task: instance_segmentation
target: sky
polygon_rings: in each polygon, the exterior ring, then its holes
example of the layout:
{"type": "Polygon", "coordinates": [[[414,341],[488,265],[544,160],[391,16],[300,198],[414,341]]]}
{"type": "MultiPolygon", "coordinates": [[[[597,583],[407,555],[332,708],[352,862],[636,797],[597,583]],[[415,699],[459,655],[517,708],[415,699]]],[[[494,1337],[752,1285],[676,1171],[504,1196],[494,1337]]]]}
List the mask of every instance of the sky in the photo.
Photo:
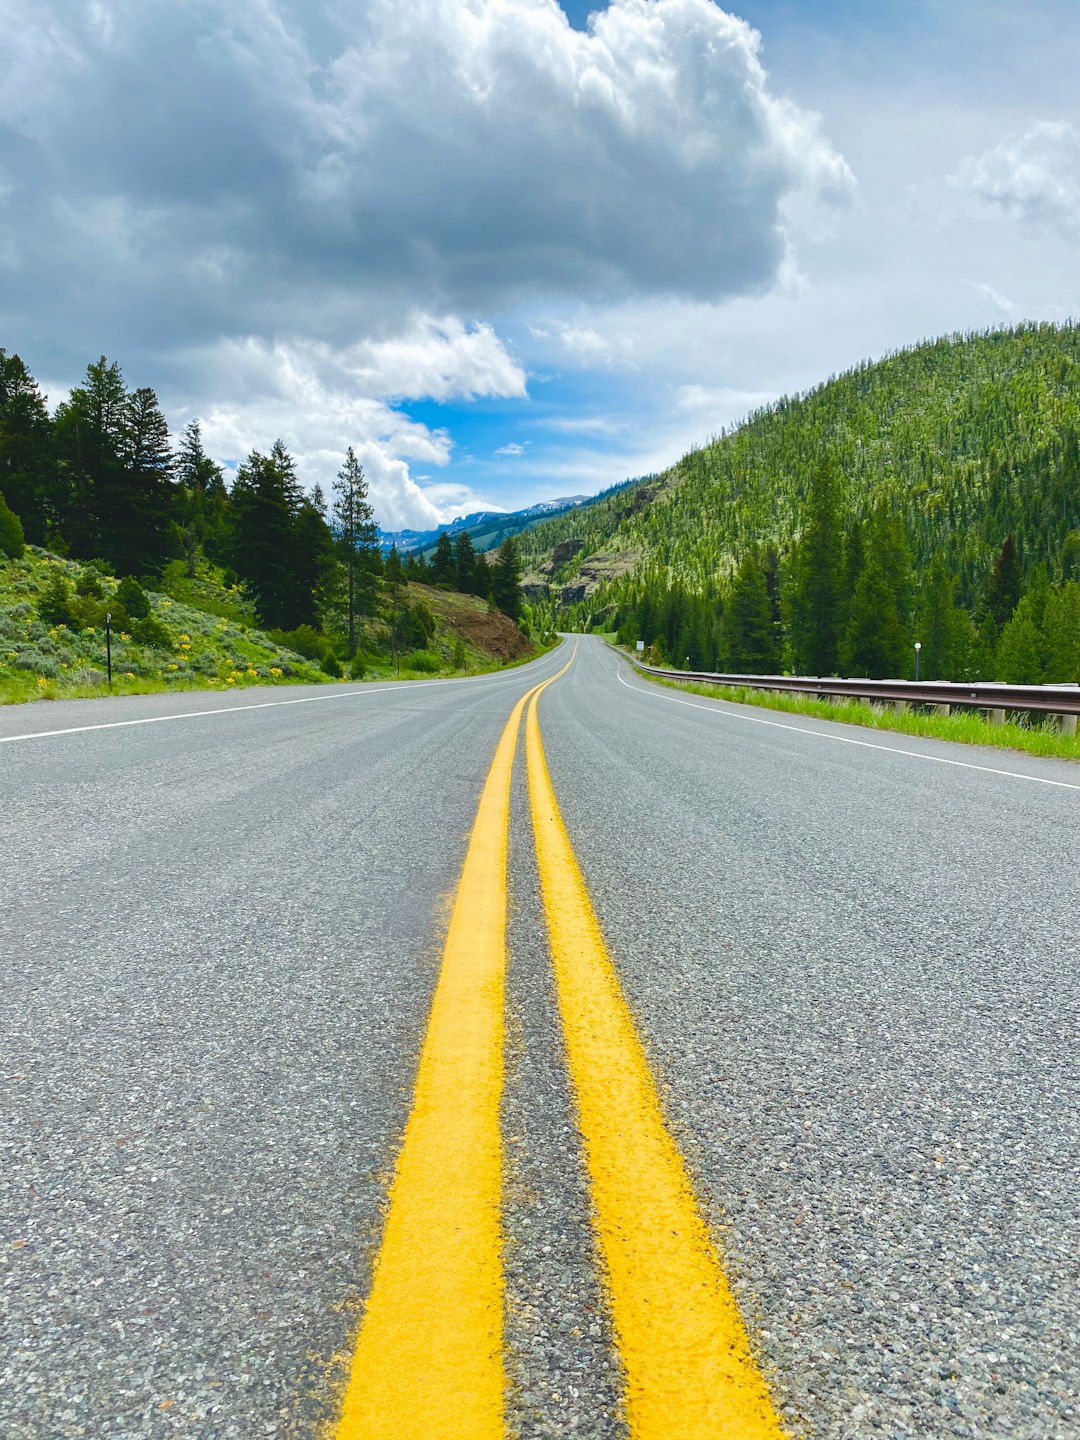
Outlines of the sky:
{"type": "Polygon", "coordinates": [[[328,489],[350,444],[361,460],[383,528],[426,528],[477,509],[514,509],[656,472],[762,404],[925,337],[988,326],[1080,317],[1080,12],[1077,0],[729,0],[613,0],[605,9],[554,0],[44,0],[0,0],[0,347],[22,356],[55,406],[101,353],[120,363],[128,385],[154,387],[175,435],[197,417],[209,452],[230,468],[280,437],[296,457],[302,481],[328,489]]]}

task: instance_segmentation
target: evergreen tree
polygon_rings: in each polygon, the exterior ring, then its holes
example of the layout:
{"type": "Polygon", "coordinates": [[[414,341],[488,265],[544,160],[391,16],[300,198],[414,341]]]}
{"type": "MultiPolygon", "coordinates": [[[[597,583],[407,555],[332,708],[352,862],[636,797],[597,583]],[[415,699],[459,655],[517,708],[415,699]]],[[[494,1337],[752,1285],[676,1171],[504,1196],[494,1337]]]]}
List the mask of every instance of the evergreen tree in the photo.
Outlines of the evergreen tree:
{"type": "Polygon", "coordinates": [[[1080,682],[1080,582],[1070,580],[1048,597],[1043,618],[1043,633],[1045,649],[1045,682],[1053,684],[1080,682]]]}
{"type": "Polygon", "coordinates": [[[943,558],[939,555],[935,559],[928,576],[919,612],[917,628],[922,647],[920,662],[920,677],[927,680],[956,680],[961,678],[965,653],[970,645],[970,622],[966,614],[955,605],[956,582],[948,573],[943,558]]]}
{"type": "Polygon", "coordinates": [[[491,568],[485,553],[481,552],[474,555],[472,594],[481,599],[486,599],[491,592],[491,568]]]}
{"type": "Polygon", "coordinates": [[[158,573],[175,549],[170,531],[174,492],[172,474],[174,464],[168,428],[153,390],[143,386],[129,396],[126,409],[120,468],[115,472],[112,484],[101,491],[97,512],[104,529],[104,552],[121,573],[158,573]]]}
{"type": "Polygon", "coordinates": [[[443,530],[438,537],[430,565],[431,583],[437,585],[454,585],[456,577],[453,545],[448,531],[443,530]]]}
{"type": "Polygon", "coordinates": [[[0,493],[0,555],[12,559],[21,559],[24,553],[24,533],[20,519],[8,506],[2,493],[0,493]]]}
{"type": "Polygon", "coordinates": [[[1000,630],[1011,617],[1020,599],[1023,587],[1023,568],[1018,554],[1014,536],[1010,533],[1003,541],[984,589],[984,606],[995,627],[1000,630]]]}
{"type": "Polygon", "coordinates": [[[348,651],[350,659],[356,652],[356,616],[373,612],[375,596],[375,573],[372,557],[378,553],[378,533],[363,471],[351,446],[347,450],[345,461],[334,484],[335,497],[333,516],[338,538],[338,549],[345,567],[347,590],[348,651]]]}
{"type": "Polygon", "coordinates": [[[475,551],[471,538],[467,532],[462,531],[457,538],[454,548],[454,559],[456,587],[460,593],[472,594],[475,581],[475,551]]]}
{"type": "Polygon", "coordinates": [[[50,463],[51,427],[45,400],[32,376],[19,356],[0,349],[0,488],[11,511],[18,515],[27,538],[34,544],[45,544],[50,528],[57,522],[55,486],[52,480],[53,468],[50,463]]]}
{"type": "Polygon", "coordinates": [[[318,627],[327,608],[334,599],[339,574],[332,532],[327,521],[325,500],[320,487],[316,485],[310,497],[303,496],[294,522],[295,542],[294,574],[297,623],[318,627]]]}
{"type": "Polygon", "coordinates": [[[203,445],[200,422],[195,418],[185,427],[178,450],[176,464],[176,478],[185,489],[207,495],[213,492],[218,485],[223,483],[223,469],[206,454],[203,445]]]}
{"type": "Polygon", "coordinates": [[[521,572],[520,550],[516,537],[508,536],[502,543],[497,553],[496,563],[491,576],[491,593],[496,606],[514,622],[520,619],[522,599],[520,588],[521,572]]]}
{"type": "Polygon", "coordinates": [[[1023,597],[1014,612],[1003,628],[997,650],[997,679],[1013,685],[1037,685],[1043,683],[1044,675],[1043,662],[1044,640],[1033,614],[1033,607],[1028,597],[1023,597]]]}
{"type": "Polygon", "coordinates": [[[734,673],[749,674],[775,673],[779,668],[777,637],[764,570],[755,551],[749,551],[736,572],[725,610],[724,632],[726,644],[726,664],[734,673]]]}
{"type": "Polygon", "coordinates": [[[788,636],[795,668],[806,673],[825,676],[835,673],[837,667],[841,595],[842,535],[838,505],[838,483],[834,467],[827,461],[822,461],[814,471],[809,490],[807,524],[792,553],[787,600],[788,636]]]}
{"type": "Polygon", "coordinates": [[[253,595],[260,620],[267,627],[289,630],[304,622],[313,609],[310,593],[303,595],[303,580],[298,580],[297,520],[303,499],[296,481],[294,466],[278,441],[269,457],[253,451],[239,468],[230,498],[231,550],[233,565],[253,595]]]}
{"type": "Polygon", "coordinates": [[[123,489],[124,452],[128,442],[129,402],[119,365],[103,357],[88,366],[85,384],[72,389],[69,398],[58,407],[54,421],[59,481],[57,496],[58,524],[72,553],[83,557],[104,556],[112,560],[117,570],[126,568],[113,559],[107,523],[119,508],[116,493],[123,489]]]}

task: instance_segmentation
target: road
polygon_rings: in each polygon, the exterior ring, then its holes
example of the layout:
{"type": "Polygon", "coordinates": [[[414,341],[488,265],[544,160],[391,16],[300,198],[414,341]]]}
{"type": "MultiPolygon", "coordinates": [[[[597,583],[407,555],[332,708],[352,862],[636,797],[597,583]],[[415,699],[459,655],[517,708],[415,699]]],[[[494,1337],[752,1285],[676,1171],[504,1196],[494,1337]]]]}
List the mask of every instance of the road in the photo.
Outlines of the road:
{"type": "MultiPolygon", "coordinates": [[[[581,638],[518,670],[466,680],[44,704],[0,710],[0,869],[3,909],[0,1435],[8,1439],[299,1436],[335,1434],[374,1268],[391,1275],[387,1197],[413,1107],[417,1067],[462,906],[479,904],[462,877],[478,807],[516,700],[556,674],[534,703],[552,789],[635,1034],[696,1214],[715,1245],[782,1430],[795,1437],[1080,1435],[1076,1037],[1079,772],[1063,763],[876,734],[699,699],[642,682],[597,639],[581,638]]],[[[611,1250],[590,1114],[572,1031],[552,915],[558,871],[539,876],[523,716],[509,796],[505,1005],[498,1003],[497,1161],[501,1166],[501,1330],[508,1434],[597,1438],[649,1433],[611,1250]]],[[[624,1199],[648,1188],[650,1145],[642,1138],[609,1188],[624,1199]]],[[[447,1176],[424,1203],[453,1203],[447,1176]]],[[[408,1140],[390,1210],[402,1203],[408,1140]]]]}

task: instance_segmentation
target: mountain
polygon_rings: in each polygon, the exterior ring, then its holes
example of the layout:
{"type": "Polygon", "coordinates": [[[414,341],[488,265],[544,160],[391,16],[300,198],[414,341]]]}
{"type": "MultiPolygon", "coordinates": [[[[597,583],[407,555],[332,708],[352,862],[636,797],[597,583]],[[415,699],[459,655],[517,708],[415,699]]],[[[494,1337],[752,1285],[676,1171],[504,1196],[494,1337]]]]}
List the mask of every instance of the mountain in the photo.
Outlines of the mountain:
{"type": "Polygon", "coordinates": [[[949,614],[963,613],[994,656],[1004,627],[1026,592],[1056,592],[1080,575],[1080,327],[1025,323],[1014,328],[939,338],[857,366],[802,395],[784,398],[750,415],[743,424],[687,454],[667,471],[535,526],[521,539],[526,593],[533,607],[549,607],[562,624],[629,624],[644,603],[689,611],[699,600],[702,650],[723,656],[737,588],[755,566],[769,595],[776,653],[790,665],[809,664],[796,615],[818,567],[836,633],[819,662],[841,663],[856,585],[893,611],[892,663],[901,664],[925,612],[932,576],[949,590],[949,614]],[[891,581],[872,573],[884,549],[896,549],[898,567],[891,581]]]}
{"type": "Polygon", "coordinates": [[[424,553],[432,549],[444,530],[454,537],[467,530],[477,552],[497,548],[506,536],[520,533],[539,521],[562,513],[586,502],[590,497],[579,495],[539,502],[525,509],[513,512],[482,511],[474,512],[428,531],[402,530],[396,532],[379,530],[378,537],[380,546],[385,554],[395,545],[402,555],[414,552],[424,553]]]}

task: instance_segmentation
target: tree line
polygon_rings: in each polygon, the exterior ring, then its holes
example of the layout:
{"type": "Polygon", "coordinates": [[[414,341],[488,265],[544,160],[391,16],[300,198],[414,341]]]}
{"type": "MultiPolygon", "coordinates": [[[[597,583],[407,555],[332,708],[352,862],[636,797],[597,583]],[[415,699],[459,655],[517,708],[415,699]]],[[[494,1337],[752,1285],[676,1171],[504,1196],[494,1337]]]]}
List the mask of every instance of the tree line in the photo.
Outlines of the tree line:
{"type": "Polygon", "coordinates": [[[17,554],[26,541],[75,559],[101,562],[116,574],[152,581],[180,558],[192,579],[202,562],[220,568],[226,580],[243,586],[263,627],[277,631],[340,631],[349,657],[356,653],[360,621],[378,614],[389,618],[390,646],[411,638],[423,644],[425,623],[404,623],[400,591],[407,580],[438,585],[481,597],[516,621],[521,619],[519,547],[514,538],[503,543],[492,565],[464,533],[454,543],[444,532],[429,563],[421,556],[382,555],[363,468],[350,446],[328,500],[318,485],[308,493],[282,440],[248,455],[229,486],[223,468],[206,453],[198,420],[187,425],[175,446],[153,389],[128,389],[118,364],[103,357],[88,366],[85,378],[50,415],[43,392],[20,357],[0,349],[0,553],[17,554]]]}
{"type": "Polygon", "coordinates": [[[641,639],[664,661],[693,669],[746,674],[789,673],[877,678],[911,678],[916,667],[915,639],[919,640],[918,670],[922,679],[971,680],[993,678],[1015,684],[1066,683],[1080,679],[1080,539],[1069,541],[1056,584],[1045,561],[1025,569],[1013,534],[1006,535],[969,608],[957,603],[958,582],[939,553],[920,577],[914,572],[910,540],[901,516],[881,505],[868,516],[844,516],[838,502],[839,484],[826,464],[811,481],[806,529],[783,556],[774,544],[750,547],[727,581],[700,594],[669,578],[657,567],[623,584],[607,623],[614,625],[623,644],[641,639]]]}
{"type": "Polygon", "coordinates": [[[590,589],[588,600],[562,609],[562,625],[598,618],[634,639],[657,641],[671,662],[696,653],[705,669],[903,676],[913,673],[916,639],[921,643],[920,674],[929,678],[992,679],[1028,683],[1078,680],[1075,613],[1080,575],[1080,328],[1031,324],[934,340],[858,367],[806,393],[757,410],[742,425],[684,456],[672,470],[621,491],[588,508],[544,523],[524,537],[525,565],[534,571],[556,544],[581,534],[587,545],[550,578],[554,598],[596,551],[618,559],[625,573],[590,589]]]}

